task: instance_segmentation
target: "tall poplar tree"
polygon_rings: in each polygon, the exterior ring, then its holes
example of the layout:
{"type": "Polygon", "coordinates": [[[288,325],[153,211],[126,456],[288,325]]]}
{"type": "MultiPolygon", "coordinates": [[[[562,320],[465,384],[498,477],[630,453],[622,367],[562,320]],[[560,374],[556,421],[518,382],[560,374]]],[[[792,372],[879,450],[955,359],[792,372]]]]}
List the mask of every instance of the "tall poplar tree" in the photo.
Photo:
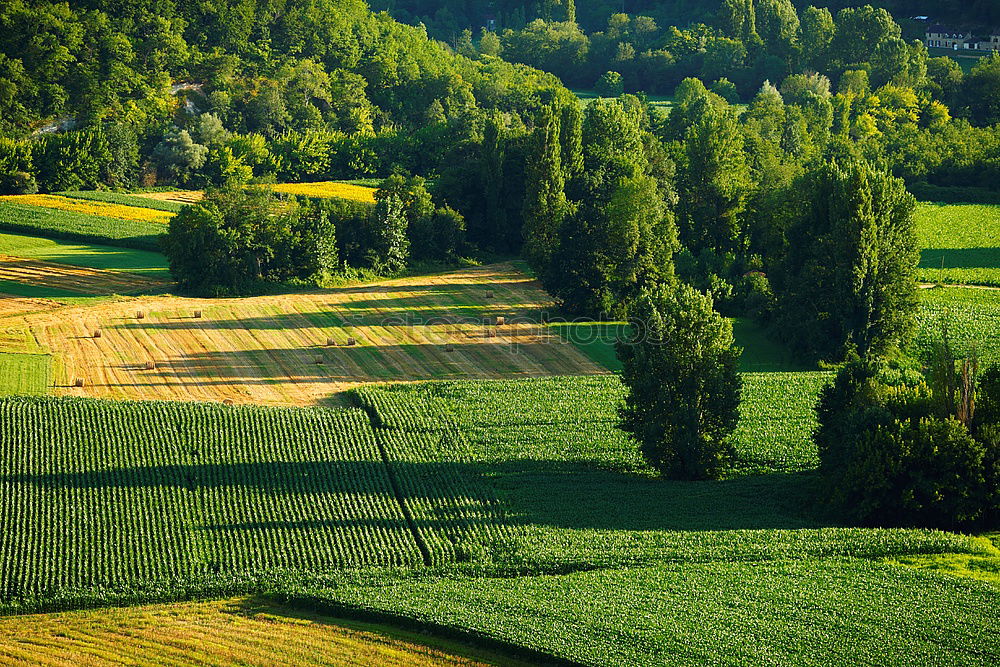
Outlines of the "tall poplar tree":
{"type": "Polygon", "coordinates": [[[568,211],[563,170],[561,164],[560,121],[553,108],[547,105],[541,111],[528,148],[526,170],[526,189],[523,213],[524,253],[535,272],[545,282],[551,267],[551,262],[559,244],[559,232],[568,211]]]}

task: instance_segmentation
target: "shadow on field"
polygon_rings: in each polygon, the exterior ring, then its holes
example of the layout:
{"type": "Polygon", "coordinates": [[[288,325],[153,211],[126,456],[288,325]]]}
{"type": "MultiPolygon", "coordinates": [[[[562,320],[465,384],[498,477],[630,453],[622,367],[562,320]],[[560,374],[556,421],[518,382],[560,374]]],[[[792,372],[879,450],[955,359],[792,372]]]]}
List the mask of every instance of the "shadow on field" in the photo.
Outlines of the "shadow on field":
{"type": "Polygon", "coordinates": [[[941,269],[943,260],[943,268],[1000,268],[1000,248],[932,249],[921,250],[919,268],[941,269]]]}
{"type": "Polygon", "coordinates": [[[600,469],[581,463],[554,461],[515,461],[495,464],[393,461],[389,467],[380,461],[301,462],[218,463],[138,467],[71,473],[10,475],[0,478],[4,484],[29,485],[47,490],[149,488],[181,488],[193,493],[259,494],[282,497],[278,517],[259,504],[252,513],[244,510],[198,527],[203,531],[231,532],[293,529],[303,531],[357,526],[379,531],[400,518],[345,516],[340,502],[320,503],[316,499],[327,496],[398,497],[411,506],[425,508],[412,522],[417,527],[436,531],[467,524],[470,516],[479,524],[500,523],[510,525],[629,531],[683,530],[696,531],[811,528],[820,525],[807,514],[813,477],[807,474],[769,474],[719,482],[674,482],[600,469]],[[304,508],[299,516],[288,517],[288,507],[304,508]]]}

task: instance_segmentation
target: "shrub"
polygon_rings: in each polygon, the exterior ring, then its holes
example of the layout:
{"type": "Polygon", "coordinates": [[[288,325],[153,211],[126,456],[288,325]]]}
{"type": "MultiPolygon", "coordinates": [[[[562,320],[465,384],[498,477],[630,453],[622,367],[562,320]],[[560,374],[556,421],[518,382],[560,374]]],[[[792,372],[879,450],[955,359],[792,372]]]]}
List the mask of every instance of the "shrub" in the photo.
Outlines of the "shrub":
{"type": "Polygon", "coordinates": [[[620,73],[612,71],[608,71],[601,76],[595,84],[595,93],[602,97],[617,97],[623,94],[624,90],[622,77],[620,73]]]}
{"type": "MultiPolygon", "coordinates": [[[[952,414],[941,414],[941,402],[919,372],[903,367],[854,359],[842,368],[833,384],[822,390],[817,409],[818,427],[815,436],[820,462],[823,493],[833,508],[851,520],[871,525],[919,526],[943,528],[995,524],[999,497],[996,490],[1000,477],[1000,428],[992,421],[974,432],[952,414]]],[[[979,392],[986,405],[994,404],[996,390],[988,381],[979,383],[979,392]]]]}

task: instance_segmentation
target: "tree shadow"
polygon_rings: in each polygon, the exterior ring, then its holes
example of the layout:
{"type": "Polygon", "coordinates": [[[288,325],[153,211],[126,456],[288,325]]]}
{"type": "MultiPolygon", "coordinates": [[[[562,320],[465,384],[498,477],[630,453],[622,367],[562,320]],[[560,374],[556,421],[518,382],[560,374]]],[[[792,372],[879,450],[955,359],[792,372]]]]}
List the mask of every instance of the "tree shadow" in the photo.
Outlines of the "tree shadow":
{"type": "MultiPolygon", "coordinates": [[[[341,460],[324,461],[179,464],[59,473],[14,474],[0,477],[3,484],[28,486],[49,491],[67,489],[90,490],[175,487],[194,492],[228,493],[236,489],[289,498],[288,506],[298,507],[315,493],[336,493],[358,498],[394,494],[410,506],[425,508],[412,522],[419,530],[444,531],[465,525],[471,512],[483,521],[522,526],[631,531],[712,531],[820,527],[807,508],[814,478],[808,474],[771,474],[719,482],[679,482],[647,478],[577,462],[553,461],[522,461],[487,464],[451,461],[437,462],[391,461],[388,467],[381,461],[341,460]]],[[[308,531],[335,528],[359,528],[377,532],[398,524],[399,519],[356,515],[317,516],[314,509],[299,517],[267,516],[267,510],[259,507],[245,520],[201,524],[197,529],[208,532],[308,531]]]]}
{"type": "Polygon", "coordinates": [[[978,248],[944,249],[931,248],[921,250],[919,268],[935,269],[990,268],[1000,268],[1000,248],[978,248]]]}

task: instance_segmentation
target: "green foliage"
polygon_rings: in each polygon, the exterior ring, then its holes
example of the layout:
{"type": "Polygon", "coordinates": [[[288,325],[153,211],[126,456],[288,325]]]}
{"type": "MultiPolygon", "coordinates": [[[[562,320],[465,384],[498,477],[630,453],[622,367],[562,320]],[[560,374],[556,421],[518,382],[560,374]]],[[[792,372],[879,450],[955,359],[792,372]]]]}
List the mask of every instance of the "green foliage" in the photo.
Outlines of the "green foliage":
{"type": "Polygon", "coordinates": [[[153,158],[156,164],[173,182],[184,184],[190,179],[192,173],[204,165],[208,155],[208,148],[200,144],[195,143],[187,130],[174,127],[165,132],[163,138],[153,151],[153,158]]]}
{"type": "Polygon", "coordinates": [[[814,170],[796,188],[800,195],[799,215],[788,232],[789,248],[775,279],[775,291],[778,296],[778,326],[795,349],[808,356],[831,359],[843,358],[849,349],[857,349],[860,354],[882,354],[905,342],[913,327],[916,302],[914,275],[918,257],[913,217],[915,202],[900,181],[865,163],[832,164],[814,170]]]}
{"type": "Polygon", "coordinates": [[[683,284],[649,291],[640,296],[634,315],[632,338],[620,340],[617,349],[623,365],[622,380],[628,389],[622,414],[622,428],[636,439],[645,458],[665,476],[676,479],[718,479],[734,454],[728,439],[737,425],[740,387],[737,366],[741,351],[734,347],[731,323],[713,311],[712,299],[683,284]]]}
{"type": "Polygon", "coordinates": [[[389,192],[379,195],[372,220],[373,232],[373,243],[369,253],[369,263],[376,271],[391,274],[404,269],[409,253],[410,242],[407,235],[408,223],[403,202],[396,193],[389,192]]]}
{"type": "MultiPolygon", "coordinates": [[[[846,364],[831,386],[823,391],[817,408],[819,427],[816,432],[825,496],[837,510],[867,525],[914,525],[940,527],[971,525],[999,518],[994,490],[999,482],[992,464],[1000,455],[992,439],[975,437],[969,430],[972,420],[958,411],[947,395],[955,384],[940,384],[934,376],[932,390],[919,373],[858,360],[846,364]]],[[[943,373],[956,375],[954,357],[948,355],[943,373]]],[[[993,399],[984,390],[993,389],[988,383],[980,387],[987,402],[993,399]]]]}
{"type": "Polygon", "coordinates": [[[164,228],[162,224],[151,222],[131,221],[27,205],[9,201],[0,202],[0,230],[19,232],[55,239],[110,245],[136,249],[158,251],[164,228]]]}
{"type": "Polygon", "coordinates": [[[236,188],[209,192],[201,203],[186,207],[171,219],[168,231],[162,243],[174,276],[184,288],[205,293],[247,292],[257,289],[259,281],[280,281],[292,279],[318,280],[339,267],[335,237],[336,227],[322,206],[278,201],[270,191],[258,188],[236,188]]]}
{"type": "Polygon", "coordinates": [[[959,95],[959,105],[961,113],[976,125],[987,126],[1000,122],[1000,55],[994,52],[980,60],[968,75],[964,77],[959,95]]]}
{"type": "Polygon", "coordinates": [[[561,163],[563,149],[560,134],[560,119],[552,108],[545,108],[541,113],[532,134],[526,153],[526,187],[523,217],[524,254],[536,275],[546,282],[558,247],[561,228],[570,210],[565,191],[565,173],[561,163]]]}
{"type": "Polygon", "coordinates": [[[594,86],[594,91],[598,96],[605,97],[617,97],[624,93],[624,89],[621,74],[613,71],[608,71],[601,75],[594,86]]]}
{"type": "Polygon", "coordinates": [[[553,269],[542,277],[546,286],[570,314],[621,317],[644,287],[673,277],[672,253],[677,249],[676,227],[667,203],[672,194],[669,181],[669,159],[660,152],[654,140],[644,128],[646,111],[634,98],[626,97],[619,100],[598,100],[586,107],[583,128],[583,171],[567,187],[568,198],[574,202],[572,212],[561,227],[558,249],[554,255],[553,269]]]}

